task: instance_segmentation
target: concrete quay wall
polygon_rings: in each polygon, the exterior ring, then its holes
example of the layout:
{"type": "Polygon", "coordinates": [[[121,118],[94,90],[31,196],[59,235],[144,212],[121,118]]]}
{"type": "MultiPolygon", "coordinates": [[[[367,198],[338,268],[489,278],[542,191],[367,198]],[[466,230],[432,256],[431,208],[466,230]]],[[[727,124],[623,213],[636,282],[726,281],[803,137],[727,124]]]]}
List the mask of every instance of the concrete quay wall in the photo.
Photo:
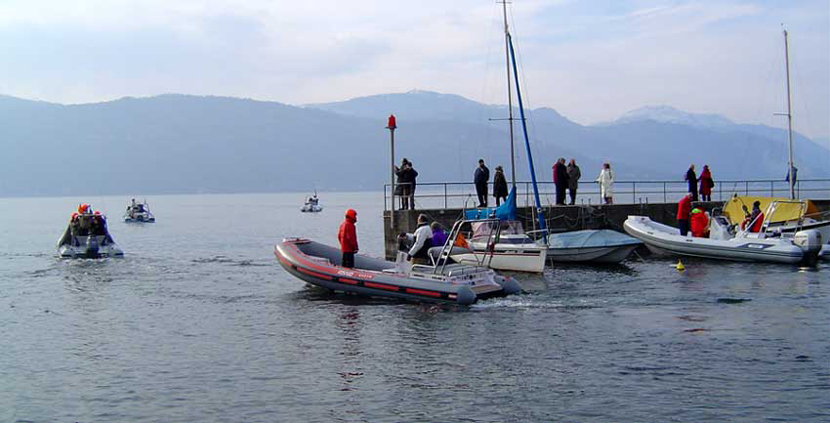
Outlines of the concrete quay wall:
{"type": "MultiPolygon", "coordinates": [[[[623,223],[629,215],[640,215],[647,216],[655,221],[669,225],[676,226],[677,203],[657,203],[593,205],[553,206],[542,209],[551,232],[561,232],[584,229],[612,229],[623,232],[623,223]]],[[[411,233],[417,229],[417,216],[423,212],[433,221],[438,221],[449,230],[455,222],[463,217],[463,209],[438,209],[396,210],[394,216],[394,225],[390,225],[390,211],[385,211],[383,216],[384,228],[384,246],[386,259],[395,260],[397,248],[397,235],[402,232],[411,233]]],[[[526,231],[533,230],[533,209],[521,206],[517,211],[517,217],[523,224],[526,231]]],[[[822,212],[830,209],[830,200],[812,200],[822,212]]],[[[722,207],[723,202],[702,202],[698,204],[709,210],[722,207]]]]}

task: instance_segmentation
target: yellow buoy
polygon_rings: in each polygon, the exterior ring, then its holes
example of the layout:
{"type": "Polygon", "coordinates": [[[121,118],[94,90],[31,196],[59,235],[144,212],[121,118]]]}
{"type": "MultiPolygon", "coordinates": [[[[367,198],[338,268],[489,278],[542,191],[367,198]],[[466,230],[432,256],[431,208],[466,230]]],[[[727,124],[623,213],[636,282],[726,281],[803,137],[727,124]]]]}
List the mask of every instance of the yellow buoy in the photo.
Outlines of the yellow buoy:
{"type": "Polygon", "coordinates": [[[676,266],[676,268],[678,271],[682,271],[685,270],[685,266],[683,265],[681,260],[678,260],[678,262],[676,266]]]}

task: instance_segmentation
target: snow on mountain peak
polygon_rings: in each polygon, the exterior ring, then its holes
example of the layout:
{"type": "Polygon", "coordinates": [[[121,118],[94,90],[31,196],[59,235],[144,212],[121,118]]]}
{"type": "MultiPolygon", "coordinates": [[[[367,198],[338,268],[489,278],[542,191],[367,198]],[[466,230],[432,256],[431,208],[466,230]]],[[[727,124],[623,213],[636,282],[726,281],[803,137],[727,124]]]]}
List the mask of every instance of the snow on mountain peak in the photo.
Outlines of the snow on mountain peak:
{"type": "Polygon", "coordinates": [[[649,106],[639,108],[628,112],[614,122],[617,123],[625,123],[649,120],[666,123],[678,124],[695,127],[713,128],[734,125],[735,123],[722,115],[714,114],[699,114],[686,112],[667,105],[649,106]]]}

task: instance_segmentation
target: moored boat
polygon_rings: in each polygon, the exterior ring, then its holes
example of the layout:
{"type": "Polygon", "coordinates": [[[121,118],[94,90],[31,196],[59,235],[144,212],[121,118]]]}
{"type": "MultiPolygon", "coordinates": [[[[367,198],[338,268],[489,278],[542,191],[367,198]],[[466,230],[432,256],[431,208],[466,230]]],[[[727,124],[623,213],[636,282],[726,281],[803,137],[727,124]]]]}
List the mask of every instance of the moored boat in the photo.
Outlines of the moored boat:
{"type": "Polygon", "coordinates": [[[445,261],[431,265],[411,265],[402,259],[400,253],[397,263],[356,254],[354,268],[345,268],[340,265],[341,259],[341,249],[302,238],[289,238],[276,245],[274,253],[280,264],[291,274],[307,283],[334,291],[370,296],[395,298],[413,301],[453,303],[467,305],[483,299],[517,293],[522,290],[514,279],[501,276],[484,267],[449,263],[445,261]]]}
{"type": "Polygon", "coordinates": [[[123,257],[124,253],[115,243],[107,228],[105,216],[97,211],[93,213],[91,207],[85,204],[79,207],[79,212],[73,214],[69,224],[63,235],[58,242],[57,248],[58,256],[62,258],[94,258],[123,257]]]}
{"type": "Polygon", "coordinates": [[[450,257],[455,261],[462,263],[478,264],[484,262],[491,269],[537,273],[543,273],[548,253],[547,246],[537,243],[524,233],[521,222],[513,220],[500,221],[496,219],[488,219],[486,220],[470,222],[472,229],[472,235],[468,242],[469,249],[454,250],[450,257]]]}
{"type": "Polygon", "coordinates": [[[821,234],[814,230],[805,230],[797,232],[792,236],[767,237],[764,231],[757,232],[735,229],[724,216],[717,216],[710,219],[709,238],[680,235],[679,229],[653,221],[648,217],[631,215],[624,223],[624,229],[630,235],[641,240],[653,253],[682,255],[725,260],[760,262],[770,262],[796,264],[800,263],[815,264],[821,249],[821,234]]]}
{"type": "Polygon", "coordinates": [[[583,230],[552,234],[548,238],[548,247],[547,256],[549,260],[556,262],[593,263],[604,264],[614,264],[619,263],[626,259],[635,249],[643,244],[639,239],[611,230],[605,229],[603,230],[583,230]]]}
{"type": "Polygon", "coordinates": [[[313,196],[309,197],[301,208],[301,212],[321,212],[324,208],[319,204],[319,200],[316,193],[313,196]]]}

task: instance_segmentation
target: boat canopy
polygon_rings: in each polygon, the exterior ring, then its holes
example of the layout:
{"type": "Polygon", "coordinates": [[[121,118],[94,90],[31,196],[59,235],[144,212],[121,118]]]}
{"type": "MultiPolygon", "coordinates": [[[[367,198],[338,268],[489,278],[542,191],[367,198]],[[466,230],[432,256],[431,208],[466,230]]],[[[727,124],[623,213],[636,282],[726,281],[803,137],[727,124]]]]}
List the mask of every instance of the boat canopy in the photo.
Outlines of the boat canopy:
{"type": "Polygon", "coordinates": [[[500,220],[512,221],[516,220],[516,191],[514,186],[510,192],[504,204],[498,207],[492,208],[482,208],[465,210],[464,217],[465,220],[475,220],[496,218],[500,220]]]}
{"type": "Polygon", "coordinates": [[[750,213],[755,201],[760,201],[760,210],[765,211],[772,202],[778,202],[774,215],[765,217],[769,223],[784,222],[794,220],[810,215],[816,214],[820,212],[816,205],[809,200],[795,201],[781,197],[751,196],[733,196],[723,207],[724,214],[729,219],[731,224],[737,224],[745,219],[744,205],[750,213]]]}

